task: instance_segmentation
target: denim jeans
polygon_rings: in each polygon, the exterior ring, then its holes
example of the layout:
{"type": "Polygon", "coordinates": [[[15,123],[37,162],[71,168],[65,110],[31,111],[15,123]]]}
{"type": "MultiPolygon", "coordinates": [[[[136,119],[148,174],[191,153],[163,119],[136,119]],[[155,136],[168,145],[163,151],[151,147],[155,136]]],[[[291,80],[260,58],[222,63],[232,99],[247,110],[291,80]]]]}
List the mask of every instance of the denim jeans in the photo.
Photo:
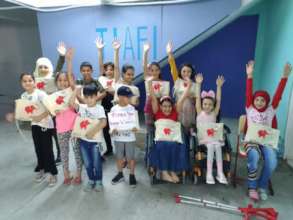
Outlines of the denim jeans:
{"type": "Polygon", "coordinates": [[[251,189],[255,189],[259,188],[263,189],[267,189],[268,185],[268,182],[272,175],[277,165],[277,155],[276,151],[272,148],[260,145],[259,148],[260,152],[254,147],[252,147],[248,150],[247,155],[248,161],[247,165],[248,171],[248,188],[251,189]],[[264,165],[260,176],[257,180],[258,162],[260,158],[260,153],[262,154],[264,162],[264,165]]]}
{"type": "Polygon", "coordinates": [[[98,181],[102,181],[102,164],[100,151],[101,145],[100,143],[92,142],[85,141],[80,139],[79,141],[81,152],[86,169],[88,177],[90,181],[90,182],[94,183],[98,181]]]}

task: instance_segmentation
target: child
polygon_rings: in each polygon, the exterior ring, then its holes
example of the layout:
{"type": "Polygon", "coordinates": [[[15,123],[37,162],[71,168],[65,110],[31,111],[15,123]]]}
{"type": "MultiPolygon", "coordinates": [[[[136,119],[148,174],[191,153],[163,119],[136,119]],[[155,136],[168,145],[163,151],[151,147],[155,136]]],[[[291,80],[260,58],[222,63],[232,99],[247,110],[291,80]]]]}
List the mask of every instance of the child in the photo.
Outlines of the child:
{"type": "MultiPolygon", "coordinates": [[[[45,173],[49,173],[48,182],[49,186],[52,187],[57,183],[57,174],[58,172],[55,163],[54,158],[52,141],[52,137],[54,126],[53,121],[48,112],[45,112],[40,115],[32,117],[32,121],[31,125],[32,129],[32,135],[36,153],[37,159],[37,165],[35,169],[37,173],[35,180],[40,183],[45,177],[45,173]]],[[[20,78],[21,84],[25,92],[21,95],[21,99],[29,100],[34,102],[38,102],[42,103],[43,99],[48,95],[43,91],[39,90],[35,88],[35,84],[34,77],[27,73],[23,73],[20,78]]]]}
{"type": "Polygon", "coordinates": [[[76,104],[75,102],[77,90],[75,90],[70,100],[71,107],[74,107],[81,117],[101,120],[98,124],[86,134],[86,138],[82,139],[79,139],[79,143],[83,159],[86,169],[89,180],[87,184],[84,189],[85,191],[89,191],[93,189],[96,191],[101,191],[103,187],[102,182],[102,164],[100,151],[102,150],[102,142],[98,142],[94,138],[95,135],[103,129],[106,125],[106,117],[105,112],[103,108],[100,104],[97,104],[97,87],[92,85],[88,85],[83,88],[83,93],[85,105],[83,104],[76,104]]]}
{"type": "MultiPolygon", "coordinates": [[[[201,85],[203,80],[202,74],[197,74],[195,79],[198,86],[199,91],[196,98],[197,124],[203,123],[207,123],[211,122],[216,123],[216,119],[219,113],[221,101],[221,94],[222,86],[225,80],[223,76],[218,76],[216,81],[217,87],[217,92],[216,97],[214,92],[212,91],[207,92],[203,91],[200,96],[201,85]]],[[[216,184],[212,173],[213,169],[213,163],[214,151],[216,154],[217,170],[217,174],[216,178],[220,183],[224,184],[228,184],[227,180],[223,172],[222,149],[223,143],[219,141],[214,141],[210,142],[206,140],[199,140],[199,144],[205,144],[207,148],[207,163],[206,184],[216,184]]]]}
{"type": "MultiPolygon", "coordinates": [[[[253,81],[254,61],[250,61],[246,66],[247,79],[246,98],[246,103],[247,125],[249,127],[251,123],[257,123],[263,125],[269,126],[273,128],[277,128],[276,119],[275,117],[277,108],[281,99],[283,92],[285,88],[288,77],[290,74],[292,69],[291,65],[287,63],[284,68],[283,76],[279,84],[271,104],[270,103],[270,98],[269,94],[265,91],[256,91],[253,95],[253,81]]],[[[246,148],[248,162],[247,166],[248,170],[248,183],[249,197],[254,200],[259,200],[260,195],[261,200],[267,200],[267,195],[266,191],[268,186],[268,182],[271,177],[273,172],[277,165],[277,157],[276,152],[274,149],[267,146],[258,145],[251,143],[247,143],[246,148]],[[264,165],[261,174],[258,180],[257,178],[258,164],[261,154],[264,160],[264,165]],[[259,194],[258,193],[257,189],[259,189],[259,194]]]]}
{"type": "Polygon", "coordinates": [[[133,66],[127,64],[123,65],[122,70],[122,79],[120,79],[119,62],[119,52],[118,50],[115,54],[114,61],[114,67],[115,85],[115,89],[114,102],[118,103],[118,98],[117,93],[118,89],[123,86],[129,87],[133,95],[130,100],[130,104],[136,107],[139,105],[139,101],[140,93],[138,87],[137,88],[134,84],[133,86],[134,73],[134,69],[135,70],[133,66]]]}
{"type": "MultiPolygon", "coordinates": [[[[183,94],[186,89],[187,86],[186,79],[193,79],[194,77],[194,72],[195,72],[191,64],[186,64],[188,63],[183,64],[180,69],[179,74],[177,69],[174,57],[172,53],[173,46],[172,45],[169,41],[166,47],[166,51],[168,55],[168,59],[171,71],[172,77],[175,83],[174,86],[174,94],[176,102],[178,101],[183,94]]],[[[190,133],[192,132],[192,128],[196,123],[196,119],[195,98],[196,84],[192,82],[192,86],[191,91],[189,95],[185,100],[183,104],[182,110],[183,111],[179,113],[179,120],[182,124],[184,129],[184,136],[185,144],[189,144],[190,133]]]]}
{"type": "MultiPolygon", "coordinates": [[[[54,77],[54,75],[62,70],[65,60],[66,48],[65,44],[62,42],[60,42],[57,48],[57,50],[59,54],[59,56],[55,70],[53,72],[53,66],[51,62],[48,58],[44,57],[39,58],[36,62],[34,73],[33,72],[34,77],[42,78],[45,79],[49,79],[54,77]]],[[[55,126],[55,118],[53,118],[54,125],[53,136],[54,137],[57,150],[57,154],[56,161],[55,159],[56,164],[60,164],[61,163],[60,154],[60,147],[58,142],[56,130],[55,126]]]]}
{"type": "MultiPolygon", "coordinates": [[[[81,184],[81,173],[82,163],[80,149],[78,145],[74,139],[72,142],[76,165],[76,174],[74,178],[71,177],[69,170],[69,149],[71,137],[72,130],[74,125],[74,123],[76,116],[75,110],[69,107],[67,109],[60,112],[56,112],[56,125],[58,140],[60,144],[61,154],[61,160],[63,164],[64,178],[63,185],[69,185],[72,183],[77,185],[81,184]]],[[[73,50],[70,48],[66,54],[66,57],[68,72],[67,74],[62,72],[57,73],[55,80],[57,87],[59,91],[65,90],[71,86],[73,90],[75,86],[72,74],[72,62],[73,50]]]]}
{"type": "MultiPolygon", "coordinates": [[[[150,166],[156,168],[162,172],[162,179],[169,182],[175,183],[179,183],[179,177],[177,176],[177,172],[182,172],[188,170],[188,157],[186,153],[186,145],[175,142],[167,141],[156,141],[154,147],[152,147],[149,155],[150,159],[150,166]]],[[[150,87],[150,95],[152,103],[152,107],[155,118],[155,120],[164,119],[169,119],[177,122],[178,114],[182,108],[182,104],[187,97],[190,91],[191,83],[190,79],[186,82],[188,83],[187,89],[184,94],[180,99],[174,107],[170,96],[165,96],[161,97],[159,102],[154,93],[153,89],[151,85],[152,81],[152,77],[148,82],[150,87]]]]}
{"type": "MultiPolygon", "coordinates": [[[[161,78],[161,69],[159,63],[156,62],[152,62],[148,67],[148,53],[150,49],[150,43],[145,43],[143,49],[144,47],[143,56],[143,61],[144,79],[146,83],[150,78],[154,81],[162,81],[161,78]]],[[[150,92],[146,92],[146,99],[144,109],[145,119],[145,123],[147,132],[146,137],[146,142],[147,140],[146,146],[147,146],[151,147],[153,142],[154,136],[154,117],[152,107],[152,99],[149,93],[150,92]]],[[[148,149],[148,147],[145,148],[148,149]]],[[[148,84],[151,85],[153,84],[148,84]]]]}
{"type": "MultiPolygon", "coordinates": [[[[136,180],[134,172],[135,170],[135,155],[136,141],[135,132],[139,129],[135,127],[130,131],[122,131],[118,129],[115,129],[111,131],[113,138],[115,142],[116,152],[117,161],[116,161],[118,173],[112,180],[112,184],[114,185],[124,180],[123,172],[124,162],[124,155],[130,167],[129,183],[131,187],[136,187],[136,180]]],[[[133,94],[129,87],[122,86],[117,90],[118,99],[118,103],[111,108],[111,113],[115,112],[119,113],[124,112],[135,112],[135,108],[130,104],[130,99],[133,95],[133,94]]]]}
{"type": "MultiPolygon", "coordinates": [[[[110,112],[110,111],[113,106],[113,102],[115,89],[114,88],[116,83],[118,79],[114,77],[114,71],[115,67],[113,63],[111,62],[103,63],[103,52],[104,44],[100,38],[97,38],[96,42],[96,46],[98,49],[99,59],[98,57],[99,63],[101,77],[100,75],[99,80],[101,82],[106,81],[107,85],[103,85],[106,92],[106,94],[102,101],[102,105],[107,113],[110,112]]],[[[112,154],[113,150],[111,139],[109,133],[109,127],[107,123],[107,126],[103,131],[105,139],[107,146],[107,150],[106,154],[112,154]]],[[[119,50],[121,45],[119,41],[118,40],[114,40],[112,45],[114,50],[114,57],[118,57],[119,50]]]]}

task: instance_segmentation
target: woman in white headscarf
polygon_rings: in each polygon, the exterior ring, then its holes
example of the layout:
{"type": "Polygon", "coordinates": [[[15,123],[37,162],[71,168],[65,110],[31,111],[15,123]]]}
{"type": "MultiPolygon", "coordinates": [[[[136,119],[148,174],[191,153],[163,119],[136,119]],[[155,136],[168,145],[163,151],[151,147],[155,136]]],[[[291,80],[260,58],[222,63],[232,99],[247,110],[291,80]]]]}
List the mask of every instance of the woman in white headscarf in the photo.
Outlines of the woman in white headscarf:
{"type": "MultiPolygon", "coordinates": [[[[66,47],[64,43],[62,42],[61,41],[58,45],[57,50],[59,54],[57,65],[54,71],[53,72],[53,67],[52,63],[48,58],[44,57],[40,57],[36,62],[36,64],[35,69],[33,74],[36,80],[36,85],[38,89],[42,89],[46,91],[47,93],[51,93],[54,92],[55,84],[54,74],[61,71],[63,67],[65,61],[66,47]],[[46,89],[45,86],[45,81],[46,83],[46,89]]],[[[60,147],[58,141],[56,129],[54,129],[52,134],[55,140],[57,151],[57,157],[55,161],[56,165],[61,163],[60,152],[60,147]]],[[[54,126],[55,124],[55,118],[53,118],[54,122],[54,126]]]]}

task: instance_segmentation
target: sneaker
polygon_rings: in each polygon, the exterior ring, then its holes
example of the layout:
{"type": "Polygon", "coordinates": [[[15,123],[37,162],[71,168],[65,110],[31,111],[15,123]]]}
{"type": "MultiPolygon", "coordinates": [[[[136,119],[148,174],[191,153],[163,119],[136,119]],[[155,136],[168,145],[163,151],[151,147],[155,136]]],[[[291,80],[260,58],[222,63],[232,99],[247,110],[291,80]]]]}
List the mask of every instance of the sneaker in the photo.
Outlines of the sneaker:
{"type": "Polygon", "coordinates": [[[124,177],[122,172],[120,172],[113,178],[111,183],[114,185],[115,185],[123,181],[124,181],[124,177]]]}
{"type": "Polygon", "coordinates": [[[35,178],[35,182],[39,183],[43,181],[46,177],[44,173],[44,171],[39,171],[41,172],[37,172],[35,178]]]}
{"type": "Polygon", "coordinates": [[[228,182],[224,174],[219,174],[221,175],[217,175],[216,178],[219,183],[227,185],[228,183],[228,182]]]}
{"type": "Polygon", "coordinates": [[[55,175],[51,175],[49,176],[48,185],[50,187],[54,187],[57,183],[57,176],[55,175]]]}
{"type": "Polygon", "coordinates": [[[86,192],[90,192],[93,188],[94,187],[94,183],[92,181],[88,181],[88,183],[84,186],[83,190],[86,192]]]}
{"type": "Polygon", "coordinates": [[[255,201],[258,201],[259,199],[259,195],[257,191],[258,190],[253,189],[249,189],[248,195],[249,193],[249,198],[255,201]]]}
{"type": "Polygon", "coordinates": [[[215,184],[215,180],[213,176],[214,175],[208,174],[206,176],[206,183],[209,184],[215,184]]]}
{"type": "Polygon", "coordinates": [[[58,156],[55,161],[56,166],[61,165],[62,162],[60,156],[58,156]]]}
{"type": "Polygon", "coordinates": [[[103,186],[102,181],[97,181],[95,185],[94,190],[97,192],[99,192],[103,190],[103,186]]]}
{"type": "Polygon", "coordinates": [[[137,182],[134,174],[130,174],[129,179],[129,185],[134,188],[135,187],[136,187],[137,182]]]}
{"type": "Polygon", "coordinates": [[[265,201],[269,198],[268,197],[267,193],[265,189],[261,189],[260,187],[259,192],[260,199],[263,201],[265,201]]]}

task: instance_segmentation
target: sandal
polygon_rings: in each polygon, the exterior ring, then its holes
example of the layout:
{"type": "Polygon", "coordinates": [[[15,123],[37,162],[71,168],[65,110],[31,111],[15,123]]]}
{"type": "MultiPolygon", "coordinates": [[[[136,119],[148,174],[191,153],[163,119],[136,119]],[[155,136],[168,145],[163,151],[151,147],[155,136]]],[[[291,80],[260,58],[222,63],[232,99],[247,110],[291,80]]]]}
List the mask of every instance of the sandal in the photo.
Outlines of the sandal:
{"type": "Polygon", "coordinates": [[[253,189],[249,189],[248,194],[250,199],[254,201],[259,201],[259,195],[257,191],[258,190],[253,189]]]}
{"type": "Polygon", "coordinates": [[[72,184],[75,185],[80,185],[82,181],[81,178],[82,177],[76,177],[72,179],[72,184]]]}
{"type": "Polygon", "coordinates": [[[73,178],[71,177],[67,178],[64,178],[63,184],[66,185],[70,185],[73,178]]]}

